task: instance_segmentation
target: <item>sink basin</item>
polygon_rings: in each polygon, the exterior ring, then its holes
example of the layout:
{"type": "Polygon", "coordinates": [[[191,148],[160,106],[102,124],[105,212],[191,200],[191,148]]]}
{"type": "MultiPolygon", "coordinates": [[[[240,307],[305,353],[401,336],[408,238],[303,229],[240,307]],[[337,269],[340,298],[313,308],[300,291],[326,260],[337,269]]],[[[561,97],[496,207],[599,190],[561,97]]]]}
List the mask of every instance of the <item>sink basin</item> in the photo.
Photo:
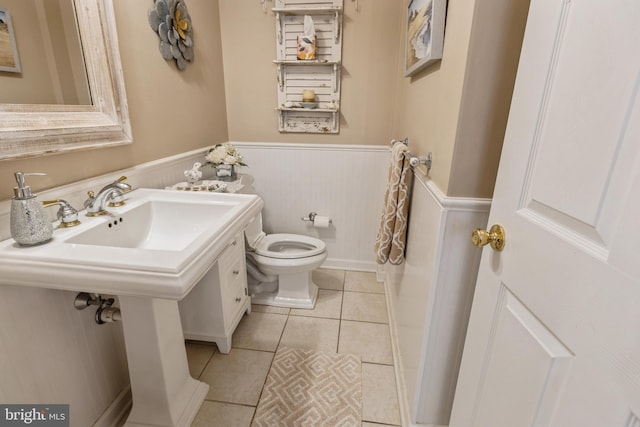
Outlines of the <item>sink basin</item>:
{"type": "Polygon", "coordinates": [[[0,283],[92,292],[116,295],[132,295],[181,300],[206,272],[229,242],[262,209],[263,201],[256,195],[190,192],[150,189],[137,189],[128,193],[125,206],[109,208],[109,215],[90,218],[81,214],[81,225],[73,228],[56,230],[52,242],[33,247],[21,247],[12,240],[0,241],[0,283]]]}
{"type": "Polygon", "coordinates": [[[70,244],[91,245],[126,248],[136,248],[150,250],[183,251],[199,237],[204,230],[220,223],[237,204],[232,202],[198,203],[179,201],[167,201],[149,200],[121,214],[112,221],[92,228],[66,240],[70,244]]]}

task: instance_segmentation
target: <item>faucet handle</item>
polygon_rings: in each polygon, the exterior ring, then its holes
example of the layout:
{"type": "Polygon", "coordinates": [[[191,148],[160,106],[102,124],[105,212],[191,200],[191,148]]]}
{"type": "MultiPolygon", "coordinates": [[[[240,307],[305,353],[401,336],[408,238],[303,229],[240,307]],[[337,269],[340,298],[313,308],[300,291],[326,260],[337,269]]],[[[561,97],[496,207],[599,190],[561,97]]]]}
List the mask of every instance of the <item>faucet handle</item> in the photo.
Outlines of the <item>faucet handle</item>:
{"type": "Polygon", "coordinates": [[[118,188],[126,192],[127,191],[131,191],[132,189],[131,185],[124,181],[128,178],[125,176],[121,176],[121,177],[114,181],[113,185],[114,185],[118,188]]]}
{"type": "Polygon", "coordinates": [[[61,221],[59,227],[62,228],[66,228],[73,227],[80,224],[80,222],[78,219],[78,211],[74,208],[66,200],[60,199],[55,199],[57,200],[43,201],[42,203],[44,207],[47,207],[55,205],[61,205],[57,213],[57,218],[61,221]]]}
{"type": "Polygon", "coordinates": [[[126,176],[122,176],[112,183],[119,191],[113,193],[108,204],[109,207],[119,207],[125,204],[124,192],[125,193],[132,191],[132,187],[128,183],[124,182],[127,178],[126,176]]]}
{"type": "Polygon", "coordinates": [[[131,185],[125,182],[124,181],[128,178],[125,176],[121,176],[121,177],[114,181],[111,185],[115,187],[121,191],[122,193],[126,193],[130,191],[132,191],[132,189],[131,185]]]}
{"type": "Polygon", "coordinates": [[[91,190],[90,189],[87,193],[88,199],[86,199],[84,203],[84,207],[85,209],[95,201],[95,192],[91,190]]]}

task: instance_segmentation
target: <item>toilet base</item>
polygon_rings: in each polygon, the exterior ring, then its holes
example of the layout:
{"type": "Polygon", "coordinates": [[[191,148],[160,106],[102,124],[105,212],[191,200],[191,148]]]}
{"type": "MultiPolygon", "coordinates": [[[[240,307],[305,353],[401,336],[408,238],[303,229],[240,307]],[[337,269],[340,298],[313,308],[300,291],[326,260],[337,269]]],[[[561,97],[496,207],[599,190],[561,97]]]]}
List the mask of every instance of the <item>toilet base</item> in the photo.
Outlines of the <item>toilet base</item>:
{"type": "Polygon", "coordinates": [[[318,288],[316,284],[311,281],[311,272],[300,272],[302,273],[285,274],[279,275],[277,286],[275,289],[272,283],[256,284],[249,283],[249,288],[253,304],[266,305],[281,307],[307,309],[313,309],[317,300],[318,288]],[[306,282],[305,286],[300,286],[301,282],[306,282]]]}

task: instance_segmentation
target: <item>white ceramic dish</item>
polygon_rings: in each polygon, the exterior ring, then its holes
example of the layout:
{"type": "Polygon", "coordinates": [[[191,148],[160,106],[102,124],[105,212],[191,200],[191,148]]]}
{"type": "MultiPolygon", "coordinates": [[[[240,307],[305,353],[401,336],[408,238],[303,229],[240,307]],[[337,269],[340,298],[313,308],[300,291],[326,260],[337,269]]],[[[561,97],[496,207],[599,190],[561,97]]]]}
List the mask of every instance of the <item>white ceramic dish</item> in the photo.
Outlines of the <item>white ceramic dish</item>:
{"type": "Polygon", "coordinates": [[[310,109],[314,109],[318,107],[318,102],[301,102],[300,105],[304,108],[310,109]]]}
{"type": "Polygon", "coordinates": [[[190,191],[198,191],[217,192],[219,193],[227,191],[227,183],[217,180],[204,180],[197,184],[190,184],[186,182],[180,182],[171,186],[165,187],[165,189],[175,190],[190,191]]]}

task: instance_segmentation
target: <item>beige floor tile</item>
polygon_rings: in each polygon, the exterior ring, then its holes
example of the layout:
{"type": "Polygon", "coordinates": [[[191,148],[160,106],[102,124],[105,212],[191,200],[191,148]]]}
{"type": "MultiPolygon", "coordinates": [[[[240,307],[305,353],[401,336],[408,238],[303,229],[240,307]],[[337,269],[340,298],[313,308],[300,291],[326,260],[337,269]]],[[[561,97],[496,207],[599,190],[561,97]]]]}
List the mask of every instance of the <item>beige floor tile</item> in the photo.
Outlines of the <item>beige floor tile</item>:
{"type": "Polygon", "coordinates": [[[386,305],[385,296],[381,294],[350,292],[344,291],[342,314],[342,319],[369,322],[384,323],[388,323],[388,319],[386,305]]]}
{"type": "Polygon", "coordinates": [[[265,305],[253,304],[252,303],[251,309],[252,307],[252,312],[259,312],[266,313],[279,314],[288,315],[290,311],[290,308],[270,306],[265,305]]]}
{"type": "Polygon", "coordinates": [[[292,309],[290,314],[298,316],[318,317],[327,318],[340,319],[341,313],[343,291],[319,289],[315,307],[312,310],[308,309],[292,309]]]}
{"type": "Polygon", "coordinates": [[[194,378],[198,379],[200,375],[211,357],[218,348],[212,344],[203,344],[189,341],[191,342],[186,342],[186,350],[190,374],[194,378]]]}
{"type": "Polygon", "coordinates": [[[345,277],[344,291],[378,293],[384,294],[384,283],[376,281],[376,274],[371,272],[347,271],[345,277]]]}
{"type": "Polygon", "coordinates": [[[343,320],[340,325],[339,346],[338,353],[353,353],[361,356],[363,362],[382,364],[393,365],[393,359],[388,325],[379,323],[357,322],[343,320]]]}
{"type": "Polygon", "coordinates": [[[210,400],[256,406],[273,358],[273,353],[232,348],[231,352],[227,355],[215,353],[199,379],[211,386],[206,398],[210,400]]]}
{"type": "Polygon", "coordinates": [[[201,407],[195,419],[190,427],[218,427],[222,426],[245,427],[250,427],[251,422],[255,411],[254,407],[217,402],[205,401],[201,407]]]}
{"type": "Polygon", "coordinates": [[[344,286],[345,272],[344,270],[317,269],[312,272],[312,280],[319,288],[324,289],[338,290],[342,291],[344,286]]]}
{"type": "Polygon", "coordinates": [[[287,319],[286,315],[254,312],[249,315],[244,315],[233,335],[232,340],[232,347],[239,348],[257,350],[270,351],[275,352],[287,319]]]}
{"type": "Polygon", "coordinates": [[[290,316],[288,320],[279,347],[287,347],[309,349],[331,352],[336,352],[337,348],[339,328],[339,320],[297,316],[290,316]]]}
{"type": "Polygon", "coordinates": [[[362,409],[363,421],[378,423],[384,423],[398,426],[401,422],[395,381],[394,368],[391,366],[362,363],[362,409]]]}

